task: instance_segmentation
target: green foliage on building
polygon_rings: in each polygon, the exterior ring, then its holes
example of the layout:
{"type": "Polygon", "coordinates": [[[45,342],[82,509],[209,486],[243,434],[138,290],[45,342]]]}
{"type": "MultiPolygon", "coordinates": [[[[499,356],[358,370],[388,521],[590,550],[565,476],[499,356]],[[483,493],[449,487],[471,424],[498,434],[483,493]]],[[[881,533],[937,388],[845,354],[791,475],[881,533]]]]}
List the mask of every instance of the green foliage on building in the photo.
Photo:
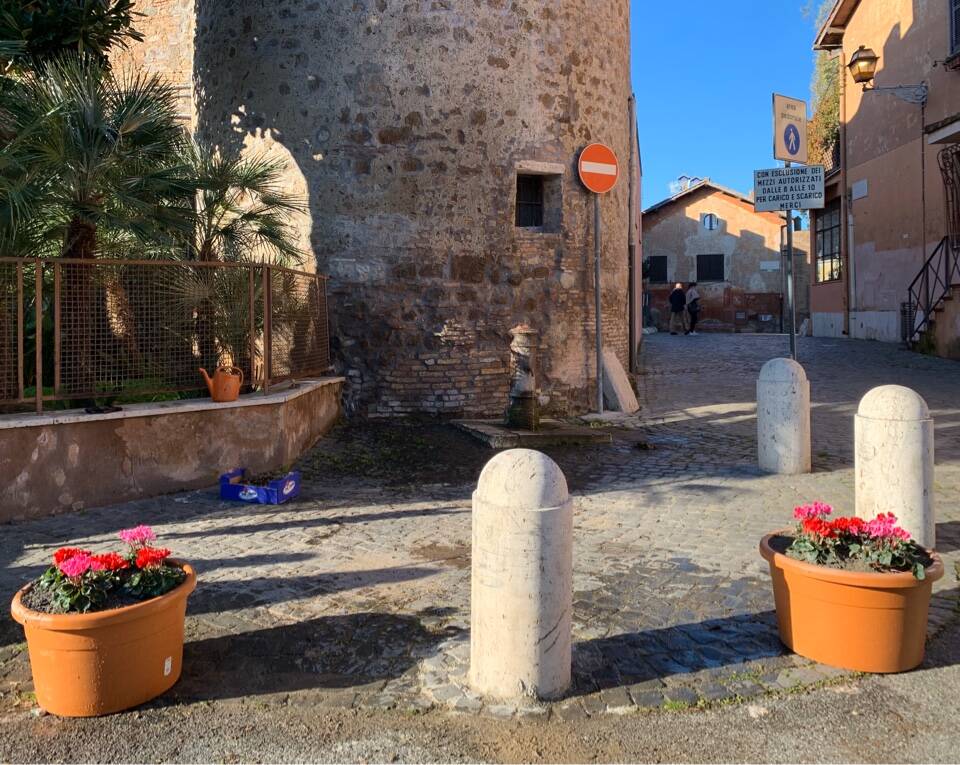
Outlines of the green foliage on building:
{"type": "MultiPolygon", "coordinates": [[[[838,157],[834,154],[839,140],[840,110],[840,62],[835,54],[825,51],[816,51],[811,86],[813,116],[808,127],[809,156],[811,164],[823,164],[830,170],[838,164],[838,157]]],[[[816,29],[819,30],[825,22],[834,5],[834,0],[821,0],[816,14],[816,29]]]]}
{"type": "Polygon", "coordinates": [[[133,0],[0,0],[0,71],[14,62],[23,62],[32,67],[42,66],[45,62],[69,53],[76,53],[97,59],[101,64],[106,63],[109,50],[117,46],[125,46],[130,40],[141,41],[142,37],[132,26],[140,14],[135,11],[133,0]]]}

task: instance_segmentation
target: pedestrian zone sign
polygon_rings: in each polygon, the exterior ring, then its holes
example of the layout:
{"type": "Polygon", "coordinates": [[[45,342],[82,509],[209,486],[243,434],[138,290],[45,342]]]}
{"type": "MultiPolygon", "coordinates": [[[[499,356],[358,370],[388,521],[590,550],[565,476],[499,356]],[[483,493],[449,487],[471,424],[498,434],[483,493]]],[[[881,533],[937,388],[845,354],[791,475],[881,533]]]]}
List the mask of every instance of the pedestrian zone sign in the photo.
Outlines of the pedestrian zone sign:
{"type": "Polygon", "coordinates": [[[788,162],[804,164],[808,161],[807,148],[807,106],[805,101],[774,94],[773,99],[774,129],[774,158],[788,162]]]}
{"type": "Polygon", "coordinates": [[[825,203],[824,188],[824,166],[814,165],[757,170],[754,174],[755,212],[771,212],[797,210],[822,209],[825,203]]]}

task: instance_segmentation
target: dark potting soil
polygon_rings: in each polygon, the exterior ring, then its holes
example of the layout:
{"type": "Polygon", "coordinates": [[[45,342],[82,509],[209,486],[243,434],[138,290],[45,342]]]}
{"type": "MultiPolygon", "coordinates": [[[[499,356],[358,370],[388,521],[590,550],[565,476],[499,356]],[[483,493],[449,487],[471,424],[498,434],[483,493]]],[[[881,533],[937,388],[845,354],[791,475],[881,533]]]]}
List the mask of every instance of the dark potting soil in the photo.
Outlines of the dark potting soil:
{"type": "MultiPolygon", "coordinates": [[[[62,614],[67,612],[55,605],[52,594],[49,590],[40,586],[35,580],[20,598],[23,605],[36,612],[48,614],[62,614]]],[[[122,592],[115,592],[108,595],[101,607],[91,609],[88,613],[98,612],[126,607],[143,601],[122,592]]]]}
{"type": "MultiPolygon", "coordinates": [[[[911,571],[911,569],[894,568],[878,569],[871,566],[863,560],[842,559],[822,565],[839,570],[860,572],[887,573],[903,573],[911,571]]],[[[794,537],[782,534],[772,536],[769,542],[771,548],[776,552],[786,555],[792,559],[799,560],[788,555],[787,550],[794,541],[794,537]]],[[[933,559],[924,551],[920,551],[919,559],[925,568],[933,564],[933,559]]]]}
{"type": "MultiPolygon", "coordinates": [[[[108,592],[102,604],[97,607],[93,607],[83,613],[94,613],[113,610],[145,602],[169,593],[181,585],[185,579],[185,575],[181,567],[173,564],[172,559],[170,564],[165,564],[164,569],[178,569],[180,576],[172,587],[160,595],[148,597],[138,597],[130,594],[121,587],[117,587],[108,592]]],[[[66,611],[56,604],[53,592],[47,587],[43,586],[42,579],[38,578],[29,583],[21,596],[21,603],[26,607],[39,613],[52,614],[77,613],[66,611]]]]}

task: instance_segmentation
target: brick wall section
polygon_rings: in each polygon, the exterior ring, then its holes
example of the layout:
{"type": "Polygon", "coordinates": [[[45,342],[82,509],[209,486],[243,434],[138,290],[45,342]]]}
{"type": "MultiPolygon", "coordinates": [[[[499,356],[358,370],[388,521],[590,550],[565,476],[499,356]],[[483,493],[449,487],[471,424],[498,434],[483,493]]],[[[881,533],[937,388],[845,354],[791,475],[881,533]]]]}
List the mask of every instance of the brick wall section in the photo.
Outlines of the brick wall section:
{"type": "MultiPolygon", "coordinates": [[[[628,157],[629,1],[596,2],[585,0],[451,2],[432,0],[329,0],[322,2],[234,0],[198,4],[194,70],[199,138],[219,145],[285,152],[291,164],[291,181],[306,188],[312,216],[305,226],[320,270],[329,274],[335,352],[348,379],[348,407],[378,415],[418,412],[500,414],[507,403],[509,329],[524,320],[542,332],[542,385],[555,411],[588,410],[594,385],[592,200],[575,179],[575,160],[580,148],[596,139],[612,145],[625,165],[628,157]],[[513,226],[517,165],[530,161],[559,164],[562,174],[562,223],[556,233],[530,232],[513,226]]],[[[603,199],[604,235],[603,316],[606,340],[626,364],[628,355],[627,172],[616,189],[603,199]]]]}

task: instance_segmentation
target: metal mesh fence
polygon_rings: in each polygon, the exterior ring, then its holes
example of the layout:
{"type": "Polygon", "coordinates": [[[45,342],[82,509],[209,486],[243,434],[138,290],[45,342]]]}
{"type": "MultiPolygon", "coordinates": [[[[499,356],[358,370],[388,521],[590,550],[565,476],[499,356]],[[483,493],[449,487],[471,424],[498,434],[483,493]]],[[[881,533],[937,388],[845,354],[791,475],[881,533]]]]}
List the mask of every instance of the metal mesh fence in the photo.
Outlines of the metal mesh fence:
{"type": "Polygon", "coordinates": [[[108,259],[85,260],[46,260],[0,261],[0,402],[37,401],[36,390],[41,390],[42,400],[136,400],[157,394],[198,390],[206,387],[198,368],[205,367],[211,374],[219,364],[239,366],[251,388],[264,387],[275,381],[325,372],[330,364],[324,277],[268,265],[108,259]],[[40,354],[32,353],[37,341],[35,299],[40,296],[40,354]],[[35,386],[22,387],[24,377],[35,386]],[[32,277],[40,267],[42,279],[32,277]]]}
{"type": "Polygon", "coordinates": [[[14,262],[0,262],[0,401],[16,400],[22,396],[20,391],[22,366],[19,360],[21,350],[20,335],[22,311],[20,305],[22,298],[22,266],[14,262]]]}
{"type": "Polygon", "coordinates": [[[275,380],[300,376],[325,369],[330,365],[327,321],[319,319],[327,316],[325,279],[283,269],[272,269],[270,276],[270,291],[271,341],[269,358],[271,378],[275,380]]]}

